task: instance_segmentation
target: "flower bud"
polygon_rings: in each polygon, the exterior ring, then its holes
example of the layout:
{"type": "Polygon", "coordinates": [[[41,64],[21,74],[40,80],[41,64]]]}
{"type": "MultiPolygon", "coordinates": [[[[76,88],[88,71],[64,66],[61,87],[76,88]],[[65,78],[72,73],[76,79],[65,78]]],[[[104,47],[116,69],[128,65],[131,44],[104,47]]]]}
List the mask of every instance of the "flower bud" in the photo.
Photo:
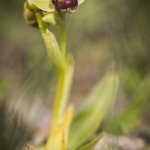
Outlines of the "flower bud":
{"type": "Polygon", "coordinates": [[[25,2],[24,5],[24,13],[23,11],[24,18],[27,24],[31,25],[35,27],[39,26],[37,24],[37,23],[36,19],[35,14],[30,5],[28,2],[25,2]]]}
{"type": "Polygon", "coordinates": [[[74,12],[77,8],[78,4],[78,1],[76,0],[52,0],[52,3],[56,10],[59,11],[66,13],[70,13],[74,12]]]}

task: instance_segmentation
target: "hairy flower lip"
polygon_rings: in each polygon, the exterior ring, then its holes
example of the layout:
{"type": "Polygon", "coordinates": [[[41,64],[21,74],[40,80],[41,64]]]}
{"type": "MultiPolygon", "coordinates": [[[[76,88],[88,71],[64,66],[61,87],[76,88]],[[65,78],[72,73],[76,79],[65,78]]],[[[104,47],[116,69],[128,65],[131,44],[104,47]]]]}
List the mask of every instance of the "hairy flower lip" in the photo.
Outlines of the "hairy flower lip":
{"type": "Polygon", "coordinates": [[[77,8],[78,4],[78,1],[76,0],[52,0],[52,3],[54,7],[57,11],[60,11],[66,13],[70,13],[74,12],[77,8]]]}

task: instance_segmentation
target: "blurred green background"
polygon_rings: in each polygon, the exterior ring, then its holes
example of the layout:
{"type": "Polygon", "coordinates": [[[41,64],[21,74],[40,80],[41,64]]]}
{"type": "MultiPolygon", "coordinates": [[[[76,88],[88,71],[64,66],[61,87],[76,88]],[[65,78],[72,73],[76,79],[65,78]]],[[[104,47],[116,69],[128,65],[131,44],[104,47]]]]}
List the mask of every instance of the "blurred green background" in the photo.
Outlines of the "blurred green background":
{"type": "MultiPolygon", "coordinates": [[[[83,4],[79,6],[77,11],[71,15],[67,15],[66,24],[68,36],[67,45],[68,51],[73,53],[76,64],[74,81],[72,90],[70,100],[74,102],[77,110],[81,107],[81,103],[87,95],[94,84],[99,80],[102,75],[112,69],[116,69],[120,73],[121,83],[118,98],[115,105],[108,113],[100,129],[115,135],[129,135],[140,136],[148,143],[150,143],[150,99],[149,95],[150,87],[150,76],[149,72],[150,64],[150,21],[149,17],[150,11],[150,1],[146,0],[142,1],[138,0],[86,0],[83,4]]],[[[13,1],[7,0],[8,1],[0,0],[0,64],[0,149],[8,150],[12,148],[21,146],[32,138],[33,134],[36,130],[48,128],[50,123],[49,119],[57,80],[57,72],[48,56],[38,28],[29,27],[24,21],[23,16],[23,3],[26,1],[20,0],[13,1]]]]}

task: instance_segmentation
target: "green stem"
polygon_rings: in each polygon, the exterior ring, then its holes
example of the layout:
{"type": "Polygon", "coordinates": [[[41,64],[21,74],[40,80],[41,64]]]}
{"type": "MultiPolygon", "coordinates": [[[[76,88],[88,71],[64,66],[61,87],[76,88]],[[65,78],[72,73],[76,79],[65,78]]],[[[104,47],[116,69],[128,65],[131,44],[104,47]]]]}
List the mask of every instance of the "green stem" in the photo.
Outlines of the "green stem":
{"type": "Polygon", "coordinates": [[[67,64],[66,69],[59,72],[58,86],[55,99],[53,110],[52,122],[52,126],[51,129],[53,130],[58,124],[60,120],[61,119],[64,112],[65,108],[67,104],[70,93],[72,83],[73,79],[74,69],[74,62],[72,57],[70,56],[68,56],[66,60],[67,64]]]}
{"type": "Polygon", "coordinates": [[[60,117],[60,114],[63,112],[60,112],[61,102],[63,92],[64,80],[65,76],[63,71],[59,71],[58,80],[57,88],[55,96],[55,99],[53,107],[52,120],[52,126],[51,128],[52,132],[57,123],[60,117]]]}
{"type": "Polygon", "coordinates": [[[64,60],[66,60],[66,45],[67,37],[65,25],[65,19],[66,15],[63,13],[59,12],[58,14],[60,18],[61,18],[63,23],[58,26],[58,30],[60,41],[60,47],[63,59],[64,60]]]}
{"type": "Polygon", "coordinates": [[[47,26],[46,25],[42,20],[43,15],[39,12],[37,12],[35,13],[36,17],[40,30],[43,36],[43,34],[46,34],[46,30],[47,26]]]}
{"type": "MultiPolygon", "coordinates": [[[[74,66],[74,62],[72,57],[70,56],[66,57],[66,32],[65,27],[60,25],[58,28],[58,30],[60,38],[60,46],[61,52],[59,56],[59,51],[56,53],[56,48],[51,54],[51,47],[49,42],[45,42],[47,49],[48,47],[49,54],[51,58],[54,63],[56,65],[59,72],[58,75],[58,82],[55,99],[53,108],[52,117],[52,122],[51,131],[53,131],[53,130],[58,123],[64,112],[64,110],[66,106],[70,92],[71,87],[73,78],[74,66]],[[62,70],[59,66],[64,62],[64,67],[62,70]],[[55,59],[52,59],[53,58],[52,55],[54,56],[54,52],[55,53],[57,54],[56,56],[55,59]],[[60,56],[60,58],[58,59],[56,57],[58,57],[60,56]],[[59,60],[62,60],[62,62],[60,62],[59,60]],[[58,61],[56,61],[54,60],[58,60],[58,61]],[[58,64],[60,65],[57,65],[58,64]]],[[[44,40],[47,36],[46,31],[47,33],[47,27],[45,23],[44,23],[42,19],[43,15],[39,12],[37,12],[36,15],[37,21],[41,32],[44,40]]],[[[51,41],[51,39],[47,39],[44,41],[51,41]]]]}

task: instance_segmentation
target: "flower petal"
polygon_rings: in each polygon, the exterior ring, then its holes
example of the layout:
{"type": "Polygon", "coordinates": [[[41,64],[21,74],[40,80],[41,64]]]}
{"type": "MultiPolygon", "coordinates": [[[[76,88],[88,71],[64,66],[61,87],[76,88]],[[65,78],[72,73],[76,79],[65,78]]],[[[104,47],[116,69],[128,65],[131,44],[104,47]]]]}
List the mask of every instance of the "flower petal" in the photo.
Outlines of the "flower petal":
{"type": "Polygon", "coordinates": [[[85,0],[78,0],[78,5],[82,4],[85,0]]]}

